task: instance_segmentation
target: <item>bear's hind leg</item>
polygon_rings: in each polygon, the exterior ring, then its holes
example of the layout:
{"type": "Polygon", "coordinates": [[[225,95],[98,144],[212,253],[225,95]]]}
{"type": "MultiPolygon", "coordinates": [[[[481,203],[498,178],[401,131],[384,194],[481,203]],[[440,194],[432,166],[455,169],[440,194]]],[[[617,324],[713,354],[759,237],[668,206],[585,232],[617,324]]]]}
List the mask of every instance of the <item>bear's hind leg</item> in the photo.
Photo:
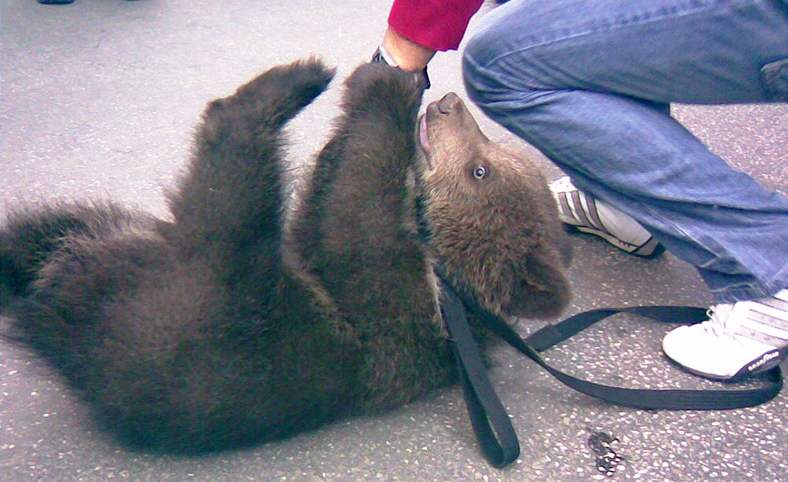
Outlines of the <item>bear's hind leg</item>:
{"type": "Polygon", "coordinates": [[[29,286],[36,278],[40,269],[52,253],[56,251],[72,236],[99,237],[120,227],[139,222],[145,222],[145,216],[125,209],[111,203],[77,203],[46,206],[39,209],[22,209],[11,212],[5,224],[0,230],[0,294],[4,291],[11,295],[25,295],[29,286]]]}
{"type": "Polygon", "coordinates": [[[205,111],[202,124],[196,136],[193,157],[188,171],[175,192],[170,195],[169,204],[174,216],[174,223],[161,223],[160,230],[186,256],[195,255],[212,260],[213,266],[269,270],[278,257],[282,218],[282,126],[326,88],[335,73],[316,60],[310,59],[271,69],[238,89],[234,95],[212,102],[205,111]]]}

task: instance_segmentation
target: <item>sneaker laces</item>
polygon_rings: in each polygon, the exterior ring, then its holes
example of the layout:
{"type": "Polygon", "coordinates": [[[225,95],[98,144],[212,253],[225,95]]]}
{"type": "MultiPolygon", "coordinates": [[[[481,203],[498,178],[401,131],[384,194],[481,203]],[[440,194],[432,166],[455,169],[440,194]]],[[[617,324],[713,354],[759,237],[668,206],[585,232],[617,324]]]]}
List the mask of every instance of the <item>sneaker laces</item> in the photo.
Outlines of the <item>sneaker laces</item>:
{"type": "Polygon", "coordinates": [[[706,313],[709,319],[701,324],[705,331],[710,334],[717,337],[722,337],[726,336],[734,339],[737,338],[733,336],[729,321],[732,319],[732,315],[733,309],[732,305],[724,304],[710,306],[706,313]]]}

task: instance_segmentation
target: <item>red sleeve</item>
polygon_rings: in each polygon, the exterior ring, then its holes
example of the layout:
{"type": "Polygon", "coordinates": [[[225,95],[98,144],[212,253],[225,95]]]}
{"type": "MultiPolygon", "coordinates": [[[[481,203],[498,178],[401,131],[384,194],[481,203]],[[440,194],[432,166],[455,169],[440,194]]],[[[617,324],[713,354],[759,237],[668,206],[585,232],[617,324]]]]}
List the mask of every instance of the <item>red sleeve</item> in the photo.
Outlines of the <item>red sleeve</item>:
{"type": "Polygon", "coordinates": [[[418,44],[438,51],[457,50],[471,18],[480,8],[484,0],[394,0],[388,20],[389,26],[401,35],[418,44]]]}

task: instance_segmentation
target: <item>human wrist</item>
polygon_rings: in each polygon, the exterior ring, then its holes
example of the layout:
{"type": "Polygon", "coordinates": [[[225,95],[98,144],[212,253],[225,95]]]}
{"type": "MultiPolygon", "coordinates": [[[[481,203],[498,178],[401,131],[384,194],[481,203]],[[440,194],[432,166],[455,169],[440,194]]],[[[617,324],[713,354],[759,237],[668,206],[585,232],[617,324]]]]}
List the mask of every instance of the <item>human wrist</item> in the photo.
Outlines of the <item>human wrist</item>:
{"type": "Polygon", "coordinates": [[[384,35],[382,45],[399,68],[406,71],[416,72],[423,71],[435,53],[435,50],[418,44],[401,35],[389,26],[384,35]]]}

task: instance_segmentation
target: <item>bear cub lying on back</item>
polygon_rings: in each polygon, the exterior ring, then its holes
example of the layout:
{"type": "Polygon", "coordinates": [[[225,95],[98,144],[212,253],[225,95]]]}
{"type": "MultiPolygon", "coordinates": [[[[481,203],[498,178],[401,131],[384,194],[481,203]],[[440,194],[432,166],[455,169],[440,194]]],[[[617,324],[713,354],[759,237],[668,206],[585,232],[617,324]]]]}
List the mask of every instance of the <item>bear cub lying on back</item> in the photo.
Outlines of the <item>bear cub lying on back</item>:
{"type": "Polygon", "coordinates": [[[451,283],[495,313],[527,317],[554,316],[567,304],[569,290],[563,271],[570,252],[544,179],[532,165],[487,140],[459,98],[452,93],[428,106],[424,115],[417,119],[422,91],[407,74],[383,65],[362,65],[347,79],[340,118],[316,165],[291,222],[285,226],[282,201],[283,125],[325,89],[335,73],[315,59],[272,68],[239,89],[234,95],[209,103],[197,133],[189,168],[168,198],[172,220],[162,220],[109,203],[72,204],[12,213],[0,235],[0,290],[12,295],[13,334],[55,365],[95,408],[101,422],[133,446],[183,452],[217,449],[287,436],[344,415],[373,412],[401,405],[455,380],[456,372],[441,319],[433,265],[440,265],[451,283]]]}

